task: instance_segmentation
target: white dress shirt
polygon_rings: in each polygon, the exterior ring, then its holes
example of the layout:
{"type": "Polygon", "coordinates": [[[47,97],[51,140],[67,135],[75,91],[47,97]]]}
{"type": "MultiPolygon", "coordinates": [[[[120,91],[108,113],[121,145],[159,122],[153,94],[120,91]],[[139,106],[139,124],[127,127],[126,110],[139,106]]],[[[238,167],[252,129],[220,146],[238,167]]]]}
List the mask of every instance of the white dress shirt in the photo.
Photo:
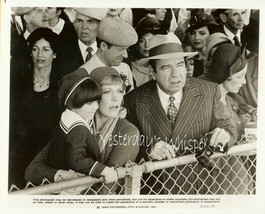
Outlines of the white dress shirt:
{"type": "Polygon", "coordinates": [[[90,47],[93,49],[92,54],[92,56],[96,53],[97,49],[97,43],[96,41],[89,46],[86,46],[83,42],[78,39],[78,44],[82,54],[82,56],[84,60],[84,63],[86,58],[86,57],[88,53],[87,52],[87,48],[90,47]]]}
{"type": "Polygon", "coordinates": [[[235,43],[234,37],[237,36],[239,40],[240,44],[241,42],[241,33],[239,29],[236,35],[234,34],[229,30],[228,30],[226,26],[224,24],[224,29],[225,33],[230,40],[231,40],[234,45],[235,43]]]}
{"type": "MultiPolygon", "coordinates": [[[[157,86],[159,99],[160,99],[162,106],[166,114],[167,114],[168,108],[170,103],[169,98],[171,96],[162,91],[158,85],[157,86]]],[[[179,111],[180,104],[183,96],[183,90],[180,91],[173,95],[175,98],[174,102],[175,106],[179,111]]]]}

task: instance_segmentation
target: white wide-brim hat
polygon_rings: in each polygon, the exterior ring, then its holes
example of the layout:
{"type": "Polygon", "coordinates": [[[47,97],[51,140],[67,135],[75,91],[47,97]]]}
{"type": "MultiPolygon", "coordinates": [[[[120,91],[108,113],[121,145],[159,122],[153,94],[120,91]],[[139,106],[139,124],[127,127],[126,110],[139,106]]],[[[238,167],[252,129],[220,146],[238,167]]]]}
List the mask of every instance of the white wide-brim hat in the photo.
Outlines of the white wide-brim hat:
{"type": "Polygon", "coordinates": [[[168,33],[170,34],[164,35],[158,34],[153,36],[150,40],[149,47],[149,57],[141,59],[137,62],[141,65],[147,65],[151,59],[172,59],[177,58],[190,57],[194,56],[198,54],[198,52],[184,52],[182,48],[182,45],[180,41],[177,36],[173,33],[168,33]]]}

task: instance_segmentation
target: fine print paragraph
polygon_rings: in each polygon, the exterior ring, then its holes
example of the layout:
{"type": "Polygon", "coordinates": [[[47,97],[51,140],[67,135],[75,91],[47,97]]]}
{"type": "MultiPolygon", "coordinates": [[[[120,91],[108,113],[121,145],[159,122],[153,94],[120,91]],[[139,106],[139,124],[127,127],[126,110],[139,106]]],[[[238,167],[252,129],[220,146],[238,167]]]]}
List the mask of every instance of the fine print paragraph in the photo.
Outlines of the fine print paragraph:
{"type": "Polygon", "coordinates": [[[217,208],[220,203],[220,198],[214,198],[93,198],[95,199],[89,198],[33,198],[32,201],[33,205],[36,206],[40,205],[43,206],[48,205],[46,206],[53,205],[76,205],[78,206],[87,205],[91,208],[101,209],[118,208],[162,208],[167,206],[174,207],[174,205],[186,207],[201,208],[208,208],[212,209],[217,208]]]}

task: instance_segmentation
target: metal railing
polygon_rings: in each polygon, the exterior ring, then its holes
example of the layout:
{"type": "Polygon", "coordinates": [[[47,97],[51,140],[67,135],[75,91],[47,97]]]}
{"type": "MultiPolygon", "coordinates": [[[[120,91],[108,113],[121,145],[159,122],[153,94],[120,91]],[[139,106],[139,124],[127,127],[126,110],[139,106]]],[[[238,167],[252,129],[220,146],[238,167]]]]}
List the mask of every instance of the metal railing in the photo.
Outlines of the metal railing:
{"type": "Polygon", "coordinates": [[[211,158],[214,168],[209,170],[199,164],[194,154],[174,158],[170,160],[154,161],[145,162],[138,164],[130,163],[125,167],[120,167],[116,168],[119,179],[116,183],[109,185],[104,184],[104,177],[96,178],[88,176],[80,177],[68,180],[52,183],[45,179],[42,185],[35,187],[32,183],[28,183],[25,189],[18,190],[13,184],[8,194],[15,195],[32,195],[55,194],[124,194],[128,195],[151,194],[255,194],[256,184],[255,186],[256,168],[256,143],[247,143],[245,144],[237,145],[229,149],[228,153],[214,153],[211,158]]]}

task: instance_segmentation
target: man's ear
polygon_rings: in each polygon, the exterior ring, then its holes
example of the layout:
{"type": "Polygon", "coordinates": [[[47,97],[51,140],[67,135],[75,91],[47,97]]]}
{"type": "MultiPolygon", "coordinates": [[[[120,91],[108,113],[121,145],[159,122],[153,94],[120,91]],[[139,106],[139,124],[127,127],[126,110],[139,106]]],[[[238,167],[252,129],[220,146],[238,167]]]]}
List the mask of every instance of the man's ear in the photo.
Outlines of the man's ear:
{"type": "Polygon", "coordinates": [[[156,80],[155,75],[155,73],[152,67],[151,68],[151,75],[153,80],[156,80]]]}
{"type": "Polygon", "coordinates": [[[22,18],[26,21],[24,22],[30,23],[30,20],[29,15],[25,14],[25,16],[24,14],[22,18]]]}
{"type": "Polygon", "coordinates": [[[227,17],[226,14],[221,13],[219,16],[221,21],[224,23],[228,22],[227,21],[227,17]]]}
{"type": "Polygon", "coordinates": [[[57,10],[56,13],[59,17],[60,16],[62,12],[62,10],[57,10]]]}
{"type": "Polygon", "coordinates": [[[108,49],[108,46],[103,40],[100,44],[100,49],[104,50],[108,49]]]}

